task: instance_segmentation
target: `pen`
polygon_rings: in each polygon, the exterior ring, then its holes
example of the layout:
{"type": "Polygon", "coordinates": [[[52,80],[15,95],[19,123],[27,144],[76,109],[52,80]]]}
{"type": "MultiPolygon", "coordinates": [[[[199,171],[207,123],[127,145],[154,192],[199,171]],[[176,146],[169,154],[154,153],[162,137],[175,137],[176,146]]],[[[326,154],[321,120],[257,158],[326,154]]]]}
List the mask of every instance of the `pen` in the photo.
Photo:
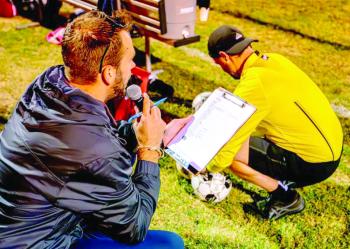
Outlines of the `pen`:
{"type": "MultiPolygon", "coordinates": [[[[142,112],[139,112],[135,114],[128,119],[128,123],[130,123],[134,120],[142,116],[142,112]]],[[[151,107],[151,108],[159,105],[163,103],[167,100],[167,97],[166,97],[164,98],[163,98],[155,102],[151,107]]]]}

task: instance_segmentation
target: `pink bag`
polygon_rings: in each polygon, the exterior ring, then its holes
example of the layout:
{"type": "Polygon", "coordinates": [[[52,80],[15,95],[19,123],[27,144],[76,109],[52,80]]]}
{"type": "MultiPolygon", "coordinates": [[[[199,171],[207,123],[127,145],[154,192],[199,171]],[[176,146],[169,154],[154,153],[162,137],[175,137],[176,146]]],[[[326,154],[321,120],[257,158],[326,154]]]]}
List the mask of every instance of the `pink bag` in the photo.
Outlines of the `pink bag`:
{"type": "Polygon", "coordinates": [[[46,37],[47,41],[54,44],[59,45],[61,45],[63,38],[63,36],[65,31],[65,27],[60,27],[48,33],[48,35],[46,37]]]}
{"type": "Polygon", "coordinates": [[[0,16],[3,17],[12,17],[17,15],[17,11],[15,6],[11,0],[0,0],[0,16]]]}

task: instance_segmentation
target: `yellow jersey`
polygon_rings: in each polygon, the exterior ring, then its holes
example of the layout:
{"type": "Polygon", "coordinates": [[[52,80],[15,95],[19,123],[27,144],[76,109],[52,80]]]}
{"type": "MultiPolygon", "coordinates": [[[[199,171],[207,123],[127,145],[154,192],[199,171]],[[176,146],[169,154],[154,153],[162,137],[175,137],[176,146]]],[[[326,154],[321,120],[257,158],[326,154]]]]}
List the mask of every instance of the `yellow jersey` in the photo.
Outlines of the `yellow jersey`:
{"type": "Polygon", "coordinates": [[[255,132],[281,147],[296,154],[304,160],[312,163],[333,161],[339,158],[342,150],[343,136],[341,125],[328,100],[314,82],[301,70],[294,64],[283,56],[276,54],[267,54],[260,56],[254,53],[247,60],[243,68],[240,82],[234,93],[256,107],[257,111],[253,115],[218,153],[207,166],[208,171],[220,171],[231,165],[236,154],[247,139],[255,132]]]}

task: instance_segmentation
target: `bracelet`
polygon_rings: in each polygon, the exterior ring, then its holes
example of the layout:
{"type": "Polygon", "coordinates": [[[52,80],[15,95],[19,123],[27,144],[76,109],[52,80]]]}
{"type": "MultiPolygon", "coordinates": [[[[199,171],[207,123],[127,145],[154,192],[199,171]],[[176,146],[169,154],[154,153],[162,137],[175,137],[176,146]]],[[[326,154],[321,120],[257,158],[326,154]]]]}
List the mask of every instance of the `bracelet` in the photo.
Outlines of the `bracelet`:
{"type": "Polygon", "coordinates": [[[158,155],[160,158],[164,156],[164,150],[159,147],[145,146],[140,146],[138,147],[137,148],[137,152],[141,150],[144,150],[155,151],[159,154],[158,155]]]}

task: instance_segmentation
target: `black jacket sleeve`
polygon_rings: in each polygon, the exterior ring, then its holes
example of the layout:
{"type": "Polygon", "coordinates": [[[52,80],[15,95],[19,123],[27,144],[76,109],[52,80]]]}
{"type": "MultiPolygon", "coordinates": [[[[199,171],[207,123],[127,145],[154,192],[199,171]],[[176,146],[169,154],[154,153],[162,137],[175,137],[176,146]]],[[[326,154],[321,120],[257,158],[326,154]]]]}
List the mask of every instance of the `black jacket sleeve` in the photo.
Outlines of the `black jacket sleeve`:
{"type": "Polygon", "coordinates": [[[100,231],[110,236],[115,239],[128,243],[136,243],[144,240],[157,204],[160,186],[159,169],[159,165],[148,161],[138,161],[134,173],[131,177],[132,168],[131,163],[126,154],[118,153],[106,158],[102,158],[88,164],[85,168],[85,172],[80,172],[79,177],[67,182],[60,192],[57,198],[56,205],[61,208],[68,209],[74,212],[81,214],[87,223],[95,225],[95,229],[100,231]]]}

